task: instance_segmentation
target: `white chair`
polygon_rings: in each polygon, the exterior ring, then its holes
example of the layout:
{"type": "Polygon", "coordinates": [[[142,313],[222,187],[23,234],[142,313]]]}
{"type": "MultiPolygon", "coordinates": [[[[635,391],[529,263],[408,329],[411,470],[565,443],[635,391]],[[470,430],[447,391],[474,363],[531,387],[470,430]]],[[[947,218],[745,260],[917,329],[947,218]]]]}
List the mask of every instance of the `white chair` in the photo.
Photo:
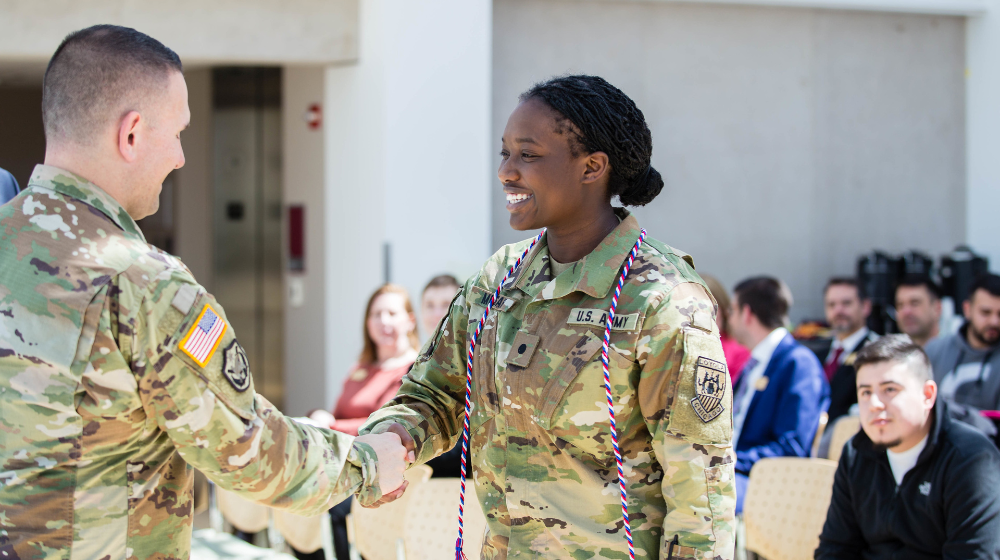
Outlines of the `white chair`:
{"type": "Polygon", "coordinates": [[[309,517],[302,516],[281,510],[271,510],[275,529],[283,538],[286,543],[296,550],[306,553],[310,553],[322,548],[326,558],[332,560],[335,556],[334,552],[332,530],[329,514],[325,512],[317,516],[309,517]]]}
{"type": "MultiPolygon", "coordinates": [[[[416,488],[411,498],[408,514],[403,525],[403,536],[407,560],[437,560],[443,558],[454,558],[458,524],[457,524],[460,489],[460,481],[457,477],[432,479],[416,488]]],[[[486,520],[470,480],[467,484],[464,524],[464,543],[463,550],[470,559],[479,557],[486,525],[486,520]]]]}
{"type": "Polygon", "coordinates": [[[835,462],[839,461],[844,445],[861,430],[860,421],[859,416],[843,416],[834,423],[832,429],[833,431],[830,439],[829,454],[829,459],[835,462]]]}
{"type": "Polygon", "coordinates": [[[812,557],[819,543],[819,536],[825,521],[832,493],[833,481],[837,463],[825,459],[795,458],[765,458],[757,462],[751,470],[744,505],[743,517],[745,523],[746,549],[770,560],[799,560],[812,557]]]}
{"type": "Polygon", "coordinates": [[[411,512],[408,507],[413,497],[428,480],[432,472],[431,468],[424,465],[418,465],[406,471],[405,479],[410,483],[403,496],[395,501],[373,509],[361,507],[355,498],[352,503],[351,513],[348,517],[348,539],[350,543],[352,556],[359,554],[367,560],[398,560],[400,551],[397,541],[402,541],[404,520],[412,513],[419,515],[421,512],[411,512]]]}

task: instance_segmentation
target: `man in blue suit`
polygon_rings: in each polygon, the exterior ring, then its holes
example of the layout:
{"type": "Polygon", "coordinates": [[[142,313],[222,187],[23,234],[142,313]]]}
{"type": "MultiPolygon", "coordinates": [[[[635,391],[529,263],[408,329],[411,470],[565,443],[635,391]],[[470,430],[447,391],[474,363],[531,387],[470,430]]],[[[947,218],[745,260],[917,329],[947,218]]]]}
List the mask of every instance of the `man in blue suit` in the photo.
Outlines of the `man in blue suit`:
{"type": "Polygon", "coordinates": [[[759,459],[770,457],[808,457],[821,415],[829,405],[829,387],[821,364],[812,351],[797,343],[783,326],[790,304],[790,295],[779,280],[769,277],[754,277],[740,282],[735,288],[727,327],[738,342],[751,350],[751,357],[744,367],[734,390],[733,439],[736,443],[737,513],[741,513],[750,470],[759,459]]]}
{"type": "Polygon", "coordinates": [[[0,167],[0,205],[4,204],[16,196],[19,191],[18,184],[13,175],[0,167]]]}

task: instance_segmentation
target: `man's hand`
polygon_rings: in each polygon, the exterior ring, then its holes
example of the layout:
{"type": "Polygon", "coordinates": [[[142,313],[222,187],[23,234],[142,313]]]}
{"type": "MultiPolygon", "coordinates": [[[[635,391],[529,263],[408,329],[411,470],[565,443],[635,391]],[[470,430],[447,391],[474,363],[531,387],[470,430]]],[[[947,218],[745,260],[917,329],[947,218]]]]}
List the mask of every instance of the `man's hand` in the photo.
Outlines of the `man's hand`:
{"type": "MultiPolygon", "coordinates": [[[[403,426],[397,423],[393,423],[382,434],[371,434],[358,437],[358,441],[371,445],[375,450],[378,457],[380,488],[382,492],[382,498],[377,502],[365,507],[376,508],[384,504],[394,501],[403,495],[408,485],[404,478],[403,472],[407,464],[415,462],[415,442],[403,426]],[[388,436],[395,446],[400,446],[405,452],[405,462],[398,473],[398,479],[392,479],[392,484],[401,481],[401,485],[393,486],[385,481],[387,470],[383,470],[383,452],[367,438],[381,437],[388,436]],[[394,490],[387,493],[387,489],[394,490]]],[[[398,449],[389,450],[388,454],[398,453],[398,449]]]]}
{"type": "Polygon", "coordinates": [[[414,453],[402,445],[400,438],[394,431],[378,434],[371,434],[360,436],[355,441],[371,446],[377,455],[379,485],[382,495],[381,500],[372,507],[393,501],[402,496],[407,485],[404,478],[404,472],[408,464],[414,462],[414,453]]]}

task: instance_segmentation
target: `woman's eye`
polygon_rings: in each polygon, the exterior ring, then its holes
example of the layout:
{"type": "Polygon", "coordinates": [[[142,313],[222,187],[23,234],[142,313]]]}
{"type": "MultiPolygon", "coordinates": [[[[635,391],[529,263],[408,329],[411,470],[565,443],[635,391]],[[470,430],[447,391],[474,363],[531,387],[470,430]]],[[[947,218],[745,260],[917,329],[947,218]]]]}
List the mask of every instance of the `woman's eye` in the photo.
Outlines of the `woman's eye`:
{"type": "Polygon", "coordinates": [[[538,156],[533,154],[522,152],[521,157],[527,159],[533,158],[538,156]]]}
{"type": "Polygon", "coordinates": [[[504,159],[507,159],[509,156],[509,152],[505,151],[501,151],[500,153],[500,157],[504,159]]]}

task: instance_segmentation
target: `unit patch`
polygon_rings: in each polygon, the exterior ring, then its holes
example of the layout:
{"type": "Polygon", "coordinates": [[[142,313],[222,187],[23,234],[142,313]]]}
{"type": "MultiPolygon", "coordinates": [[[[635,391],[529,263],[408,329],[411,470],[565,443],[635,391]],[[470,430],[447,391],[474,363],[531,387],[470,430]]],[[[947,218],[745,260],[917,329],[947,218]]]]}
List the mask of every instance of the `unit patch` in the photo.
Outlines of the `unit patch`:
{"type": "Polygon", "coordinates": [[[247,355],[235,338],[224,351],[224,359],[223,372],[226,378],[235,389],[239,392],[244,392],[249,388],[251,378],[247,355]]]}
{"type": "Polygon", "coordinates": [[[721,402],[725,393],[728,376],[725,365],[717,361],[699,356],[696,363],[696,396],[691,401],[692,408],[701,420],[707,423],[718,417],[725,409],[721,402]]]}
{"type": "Polygon", "coordinates": [[[218,346],[227,328],[227,324],[212,308],[209,304],[205,304],[199,316],[179,346],[182,351],[193,359],[202,369],[207,365],[218,346]]]}
{"type": "MultiPolygon", "coordinates": [[[[608,314],[606,310],[599,309],[575,308],[571,310],[566,324],[573,325],[579,325],[596,326],[603,329],[606,328],[608,314]]],[[[638,329],[639,313],[624,315],[616,315],[613,320],[612,331],[634,331],[638,329]]]]}

